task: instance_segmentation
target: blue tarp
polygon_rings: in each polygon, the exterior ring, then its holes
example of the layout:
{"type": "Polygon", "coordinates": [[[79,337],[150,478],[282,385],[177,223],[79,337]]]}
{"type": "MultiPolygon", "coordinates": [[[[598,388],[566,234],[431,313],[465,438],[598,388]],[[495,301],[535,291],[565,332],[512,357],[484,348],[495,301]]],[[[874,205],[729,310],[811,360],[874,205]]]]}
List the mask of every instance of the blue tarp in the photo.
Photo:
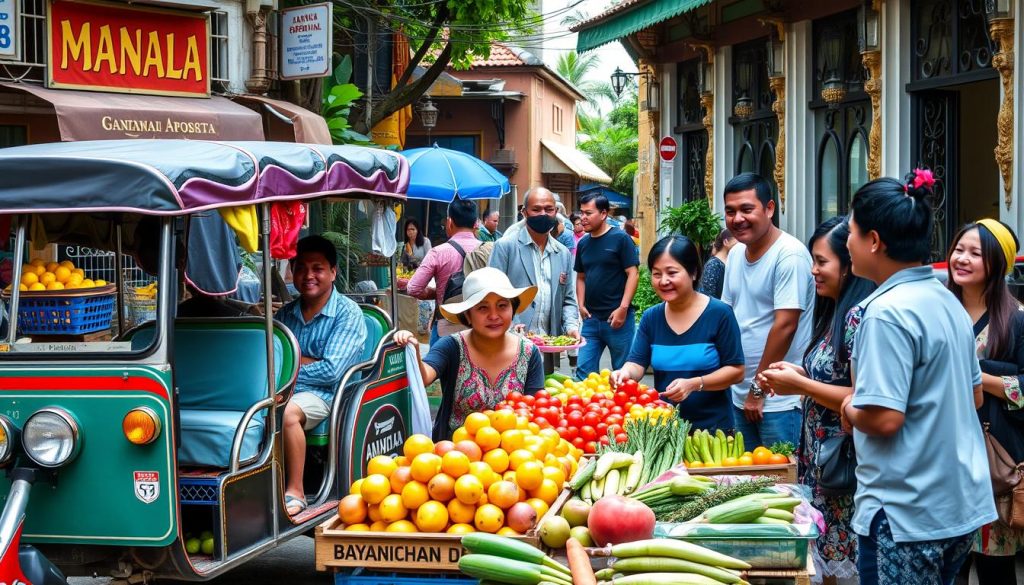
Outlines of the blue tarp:
{"type": "Polygon", "coordinates": [[[581,195],[592,192],[598,192],[603,195],[608,199],[611,206],[622,208],[632,208],[632,198],[613,190],[607,186],[596,183],[588,183],[580,186],[577,193],[581,195]]]}

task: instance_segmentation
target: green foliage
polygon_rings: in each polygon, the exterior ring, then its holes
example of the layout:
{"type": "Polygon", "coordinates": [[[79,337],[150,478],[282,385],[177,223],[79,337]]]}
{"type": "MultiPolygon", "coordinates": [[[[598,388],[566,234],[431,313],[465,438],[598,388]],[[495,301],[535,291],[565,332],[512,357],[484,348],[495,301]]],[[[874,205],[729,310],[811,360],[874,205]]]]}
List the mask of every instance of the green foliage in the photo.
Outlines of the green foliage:
{"type": "Polygon", "coordinates": [[[678,233],[688,237],[700,246],[704,250],[708,250],[722,228],[722,220],[721,216],[713,212],[704,198],[686,202],[676,207],[666,209],[661,224],[661,229],[669,233],[678,233]]]}
{"type": "Polygon", "coordinates": [[[353,104],[363,96],[362,90],[350,82],[352,70],[351,58],[346,55],[335,68],[332,74],[324,79],[321,110],[331,134],[332,140],[335,144],[354,144],[367,146],[372,145],[372,141],[368,137],[353,130],[349,120],[353,104]]]}
{"type": "Polygon", "coordinates": [[[601,128],[595,135],[591,135],[588,140],[580,144],[579,148],[590,156],[591,160],[600,168],[613,178],[627,165],[638,161],[638,135],[636,129],[618,125],[612,125],[601,128]]]}
{"type": "Polygon", "coordinates": [[[362,243],[368,240],[371,228],[369,220],[358,218],[351,207],[357,204],[353,202],[325,202],[321,206],[323,231],[321,235],[333,243],[338,253],[338,273],[335,285],[338,289],[344,291],[350,290],[360,278],[360,265],[368,251],[362,243]]]}
{"type": "Polygon", "coordinates": [[[630,100],[623,100],[616,105],[608,115],[609,122],[613,125],[632,129],[634,132],[638,132],[638,103],[636,99],[630,100]]]}
{"type": "Polygon", "coordinates": [[[632,197],[635,177],[638,170],[638,162],[634,161],[623,166],[615,176],[610,186],[614,190],[632,197]]]}
{"type": "Polygon", "coordinates": [[[638,321],[645,310],[661,302],[661,300],[654,290],[650,274],[646,266],[639,267],[639,278],[636,292],[633,299],[632,303],[636,310],[636,317],[638,321]]]}

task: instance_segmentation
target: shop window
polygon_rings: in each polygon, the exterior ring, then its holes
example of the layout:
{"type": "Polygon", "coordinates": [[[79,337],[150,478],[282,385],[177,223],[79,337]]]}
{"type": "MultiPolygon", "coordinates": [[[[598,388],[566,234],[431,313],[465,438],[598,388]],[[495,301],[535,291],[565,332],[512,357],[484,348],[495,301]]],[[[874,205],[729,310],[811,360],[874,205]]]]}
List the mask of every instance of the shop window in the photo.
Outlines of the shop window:
{"type": "Polygon", "coordinates": [[[552,129],[555,134],[562,134],[563,130],[563,110],[559,105],[553,104],[552,107],[552,129]]]}
{"type": "Polygon", "coordinates": [[[47,30],[46,17],[46,0],[21,0],[20,11],[20,40],[20,60],[0,62],[0,80],[13,81],[29,81],[44,82],[45,78],[47,30]]]}
{"type": "MultiPolygon", "coordinates": [[[[729,120],[734,129],[736,149],[734,153],[735,173],[754,172],[766,179],[771,186],[778,211],[778,190],[773,175],[775,160],[775,145],[778,138],[778,119],[772,109],[774,96],[769,87],[767,67],[766,38],[756,40],[733,46],[733,62],[732,115],[729,120]]],[[[777,225],[781,214],[776,212],[772,221],[777,225]]]]}
{"type": "Polygon", "coordinates": [[[20,125],[0,125],[0,148],[4,148],[23,145],[27,144],[27,127],[20,125]]]}
{"type": "Polygon", "coordinates": [[[210,25],[210,51],[211,81],[218,82],[225,85],[229,84],[230,75],[229,66],[229,29],[227,12],[221,11],[211,12],[210,25]]]}
{"type": "Polygon", "coordinates": [[[677,87],[676,122],[672,132],[681,136],[680,150],[684,155],[684,161],[679,170],[682,176],[684,199],[688,201],[706,197],[705,184],[706,157],[708,144],[707,131],[703,124],[705,110],[701,104],[698,77],[699,60],[695,59],[677,64],[677,87]]]}

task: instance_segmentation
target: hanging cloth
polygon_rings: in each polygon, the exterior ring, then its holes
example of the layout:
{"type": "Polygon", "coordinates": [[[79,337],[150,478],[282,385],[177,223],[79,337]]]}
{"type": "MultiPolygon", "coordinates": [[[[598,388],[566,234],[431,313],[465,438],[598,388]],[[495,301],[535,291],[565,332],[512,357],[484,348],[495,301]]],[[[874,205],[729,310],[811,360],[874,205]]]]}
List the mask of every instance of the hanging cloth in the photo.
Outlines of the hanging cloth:
{"type": "Polygon", "coordinates": [[[219,211],[224,220],[234,231],[243,249],[250,253],[257,252],[259,244],[259,224],[255,204],[245,206],[220,208],[219,211]]]}
{"type": "Polygon", "coordinates": [[[271,204],[270,213],[271,224],[270,231],[270,248],[271,258],[290,260],[296,256],[299,234],[305,222],[307,211],[306,205],[298,201],[284,201],[271,204]]]}

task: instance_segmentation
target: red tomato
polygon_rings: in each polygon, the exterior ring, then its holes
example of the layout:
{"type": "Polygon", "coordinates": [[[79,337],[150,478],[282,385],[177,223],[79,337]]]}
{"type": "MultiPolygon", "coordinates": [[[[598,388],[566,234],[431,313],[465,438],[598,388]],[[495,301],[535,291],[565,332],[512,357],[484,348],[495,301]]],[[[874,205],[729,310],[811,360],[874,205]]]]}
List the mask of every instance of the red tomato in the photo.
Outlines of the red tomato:
{"type": "Polygon", "coordinates": [[[628,440],[627,435],[624,433],[619,433],[615,435],[615,437],[616,443],[620,443],[618,444],[624,443],[628,440]]]}
{"type": "Polygon", "coordinates": [[[606,435],[604,435],[600,437],[599,442],[601,445],[608,446],[610,443],[609,437],[606,435]]]}
{"type": "Polygon", "coordinates": [[[530,410],[523,408],[525,409],[518,409],[515,411],[517,415],[527,417],[527,418],[531,416],[531,414],[530,410]]]}
{"type": "Polygon", "coordinates": [[[616,425],[621,425],[623,421],[623,417],[621,413],[616,413],[612,412],[606,417],[605,421],[610,427],[616,425]]]}
{"type": "Polygon", "coordinates": [[[597,433],[594,427],[587,425],[585,425],[580,428],[580,436],[586,441],[594,441],[597,437],[597,433]]]}
{"type": "Polygon", "coordinates": [[[586,408],[587,411],[591,411],[595,412],[600,411],[601,406],[600,403],[595,401],[588,404],[586,408]]]}
{"type": "Polygon", "coordinates": [[[608,425],[603,422],[596,425],[596,431],[599,436],[606,436],[608,429],[608,425]]]}
{"type": "Polygon", "coordinates": [[[636,404],[646,405],[651,402],[651,398],[646,394],[638,394],[636,398],[636,404]]]}
{"type": "Polygon", "coordinates": [[[638,383],[634,380],[627,380],[619,386],[619,390],[631,396],[636,394],[638,390],[638,383]]]}
{"type": "Polygon", "coordinates": [[[550,398],[550,394],[545,390],[543,389],[538,391],[533,395],[538,399],[546,399],[550,398]]]}
{"type": "Polygon", "coordinates": [[[566,427],[566,436],[562,438],[564,438],[568,441],[573,442],[575,445],[575,440],[579,438],[579,429],[575,427],[566,427]]]}
{"type": "Polygon", "coordinates": [[[547,408],[549,404],[549,400],[546,398],[537,396],[539,397],[535,397],[534,406],[536,408],[547,408]]]}
{"type": "Polygon", "coordinates": [[[596,452],[597,444],[595,441],[586,442],[583,448],[584,452],[588,454],[593,454],[596,452]]]}
{"type": "Polygon", "coordinates": [[[646,390],[646,394],[649,398],[651,402],[658,400],[660,395],[658,391],[652,388],[646,390]]]}
{"type": "Polygon", "coordinates": [[[570,405],[577,405],[582,404],[582,398],[578,395],[572,395],[568,397],[567,404],[570,405]]]}
{"type": "Polygon", "coordinates": [[[523,397],[523,402],[528,405],[531,406],[534,404],[535,400],[535,396],[531,395],[527,395],[523,397]]]}
{"type": "Polygon", "coordinates": [[[579,411],[573,411],[568,414],[566,418],[570,426],[577,428],[583,425],[584,415],[579,411]]]}
{"type": "Polygon", "coordinates": [[[600,411],[600,413],[602,420],[606,418],[609,414],[610,410],[607,408],[602,407],[600,411]]]}
{"type": "Polygon", "coordinates": [[[567,438],[568,433],[568,429],[563,426],[559,426],[555,427],[556,431],[562,439],[571,440],[567,438]]]}
{"type": "Polygon", "coordinates": [[[615,393],[614,397],[614,401],[616,405],[621,406],[625,404],[625,403],[629,401],[629,396],[624,392],[620,391],[615,393]]]}
{"type": "Polygon", "coordinates": [[[610,424],[609,426],[608,424],[608,429],[613,435],[617,435],[622,432],[623,432],[623,430],[620,424],[610,424]]]}
{"type": "Polygon", "coordinates": [[[568,420],[564,417],[559,417],[558,421],[556,426],[561,427],[565,427],[565,428],[569,427],[568,420]]]}
{"type": "Polygon", "coordinates": [[[600,423],[602,419],[598,412],[591,411],[586,414],[583,419],[584,424],[591,426],[595,426],[600,423]]]}
{"type": "Polygon", "coordinates": [[[576,437],[571,441],[574,447],[578,449],[583,449],[585,445],[585,441],[580,437],[576,437]]]}
{"type": "Polygon", "coordinates": [[[610,408],[609,411],[612,415],[621,415],[625,414],[626,411],[625,411],[623,406],[619,406],[617,405],[610,408]]]}
{"type": "Polygon", "coordinates": [[[533,422],[537,424],[541,428],[547,428],[551,426],[550,422],[546,418],[541,416],[538,416],[533,419],[533,422]]]}
{"type": "Polygon", "coordinates": [[[521,392],[514,391],[509,393],[506,397],[509,402],[517,402],[522,400],[524,396],[521,392]]]}

